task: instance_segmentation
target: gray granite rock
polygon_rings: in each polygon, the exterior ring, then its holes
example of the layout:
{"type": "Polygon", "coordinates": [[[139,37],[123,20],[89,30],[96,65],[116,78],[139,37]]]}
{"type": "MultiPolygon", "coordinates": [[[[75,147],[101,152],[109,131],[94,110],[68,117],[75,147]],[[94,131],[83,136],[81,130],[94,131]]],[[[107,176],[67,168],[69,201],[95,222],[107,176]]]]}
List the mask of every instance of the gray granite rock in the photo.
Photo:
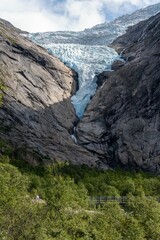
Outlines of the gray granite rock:
{"type": "Polygon", "coordinates": [[[71,96],[75,93],[77,87],[76,78],[76,73],[67,67],[55,57],[49,54],[41,47],[37,46],[17,33],[14,28],[4,21],[0,21],[0,78],[6,87],[4,93],[4,101],[3,105],[0,109],[0,139],[9,142],[14,148],[14,154],[20,154],[20,157],[28,161],[32,164],[36,164],[40,160],[46,163],[53,161],[69,161],[75,164],[82,164],[95,165],[95,161],[98,160],[93,154],[81,147],[75,144],[72,139],[70,133],[74,127],[74,125],[77,120],[73,106],[70,100],[71,96]]]}
{"type": "Polygon", "coordinates": [[[120,66],[118,62],[113,65],[115,71],[109,74],[103,73],[99,76],[103,80],[103,84],[98,90],[88,107],[83,118],[77,128],[78,142],[87,149],[93,152],[98,156],[102,163],[114,167],[118,165],[124,166],[128,168],[141,169],[149,171],[160,172],[160,14],[159,14],[130,28],[125,35],[118,38],[112,45],[117,51],[122,52],[122,57],[126,62],[120,66]]]}

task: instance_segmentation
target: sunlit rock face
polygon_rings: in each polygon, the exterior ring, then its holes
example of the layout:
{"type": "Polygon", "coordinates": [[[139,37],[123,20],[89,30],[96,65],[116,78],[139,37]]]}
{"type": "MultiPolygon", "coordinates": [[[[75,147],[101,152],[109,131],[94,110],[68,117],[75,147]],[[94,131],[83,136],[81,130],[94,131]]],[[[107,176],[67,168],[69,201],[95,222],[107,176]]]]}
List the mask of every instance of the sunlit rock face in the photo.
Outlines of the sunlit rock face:
{"type": "MultiPolygon", "coordinates": [[[[70,99],[75,92],[76,87],[75,80],[75,72],[66,66],[57,58],[48,54],[44,48],[35,45],[34,43],[18,34],[16,29],[5,21],[0,20],[0,80],[5,86],[3,104],[0,108],[0,141],[9,143],[14,149],[13,154],[18,155],[20,159],[29,161],[32,164],[36,164],[39,162],[49,163],[55,161],[69,161],[75,164],[82,164],[95,165],[96,157],[84,148],[75,144],[71,137],[71,132],[77,119],[73,106],[70,99]]],[[[4,149],[0,147],[0,153],[4,154],[4,149]]]]}

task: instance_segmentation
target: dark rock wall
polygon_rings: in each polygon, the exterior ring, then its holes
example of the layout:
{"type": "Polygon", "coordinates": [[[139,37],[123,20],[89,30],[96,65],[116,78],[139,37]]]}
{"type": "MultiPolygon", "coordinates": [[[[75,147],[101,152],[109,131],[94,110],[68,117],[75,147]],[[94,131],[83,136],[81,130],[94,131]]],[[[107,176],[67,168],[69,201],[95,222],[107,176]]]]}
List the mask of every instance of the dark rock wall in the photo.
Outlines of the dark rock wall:
{"type": "Polygon", "coordinates": [[[113,66],[114,72],[108,74],[105,72],[100,75],[100,87],[88,107],[82,120],[78,125],[77,132],[79,144],[83,145],[87,149],[97,154],[101,160],[102,165],[108,164],[112,166],[121,165],[131,168],[135,168],[153,171],[160,172],[160,14],[159,14],[130,28],[126,34],[118,38],[112,45],[117,51],[122,52],[122,58],[126,60],[125,64],[115,63],[113,66]]]}

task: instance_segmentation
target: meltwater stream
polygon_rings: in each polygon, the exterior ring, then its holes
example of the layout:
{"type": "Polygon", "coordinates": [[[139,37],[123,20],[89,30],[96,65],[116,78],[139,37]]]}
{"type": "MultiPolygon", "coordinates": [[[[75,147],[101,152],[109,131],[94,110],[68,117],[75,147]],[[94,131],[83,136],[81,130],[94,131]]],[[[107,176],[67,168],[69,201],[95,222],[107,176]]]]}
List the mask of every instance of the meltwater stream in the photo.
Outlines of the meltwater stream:
{"type": "Polygon", "coordinates": [[[68,44],[47,43],[41,44],[41,45],[47,49],[50,53],[56,56],[63,62],[68,66],[73,69],[78,73],[79,89],[74,96],[72,96],[71,100],[75,108],[76,114],[79,118],[82,118],[87,105],[90,101],[92,97],[95,93],[97,85],[96,82],[96,75],[105,70],[111,70],[111,65],[113,61],[119,57],[115,50],[106,46],[98,45],[94,45],[68,44]]]}

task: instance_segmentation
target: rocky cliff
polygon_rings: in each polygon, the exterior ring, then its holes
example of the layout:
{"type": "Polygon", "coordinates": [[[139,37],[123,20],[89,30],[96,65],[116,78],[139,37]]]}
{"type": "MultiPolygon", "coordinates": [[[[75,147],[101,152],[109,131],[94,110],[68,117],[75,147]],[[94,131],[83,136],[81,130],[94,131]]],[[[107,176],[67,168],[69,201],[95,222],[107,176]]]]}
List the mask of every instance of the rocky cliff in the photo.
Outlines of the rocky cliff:
{"type": "Polygon", "coordinates": [[[122,62],[117,62],[113,64],[114,72],[104,72],[99,77],[99,88],[88,107],[83,118],[77,128],[77,135],[79,144],[97,155],[101,160],[101,164],[115,166],[119,165],[152,171],[160,172],[160,84],[160,14],[157,15],[132,27],[130,27],[126,34],[118,38],[112,45],[119,53],[122,52],[122,58],[126,61],[122,62]]]}
{"type": "MultiPolygon", "coordinates": [[[[80,146],[76,145],[71,138],[71,134],[74,124],[77,120],[74,109],[71,103],[70,98],[76,90],[76,74],[62,63],[56,58],[50,55],[41,47],[36,45],[19,35],[19,31],[6,21],[0,20],[0,80],[5,85],[3,106],[0,109],[0,139],[14,146],[14,154],[20,153],[21,158],[26,159],[33,164],[40,160],[44,160],[70,161],[74,163],[94,165],[94,163],[97,158],[80,146]]],[[[3,154],[3,147],[1,151],[3,154]]]]}
{"type": "MultiPolygon", "coordinates": [[[[159,108],[160,104],[160,14],[159,14],[130,28],[126,34],[119,38],[110,45],[120,53],[124,61],[116,61],[112,66],[113,72],[104,72],[98,76],[98,89],[87,108],[83,117],[76,127],[77,119],[73,106],[70,99],[77,89],[76,78],[76,73],[67,67],[56,58],[49,54],[42,47],[35,45],[30,41],[19,35],[19,31],[7,22],[0,20],[0,80],[5,85],[3,106],[0,109],[0,139],[14,146],[14,154],[20,154],[20,157],[26,159],[31,163],[36,164],[38,160],[47,163],[53,161],[70,161],[77,164],[87,164],[91,166],[98,166],[102,168],[115,167],[119,165],[129,168],[148,170],[156,172],[160,172],[160,112],[159,108]]],[[[4,151],[2,146],[0,153],[4,151]]]]}

